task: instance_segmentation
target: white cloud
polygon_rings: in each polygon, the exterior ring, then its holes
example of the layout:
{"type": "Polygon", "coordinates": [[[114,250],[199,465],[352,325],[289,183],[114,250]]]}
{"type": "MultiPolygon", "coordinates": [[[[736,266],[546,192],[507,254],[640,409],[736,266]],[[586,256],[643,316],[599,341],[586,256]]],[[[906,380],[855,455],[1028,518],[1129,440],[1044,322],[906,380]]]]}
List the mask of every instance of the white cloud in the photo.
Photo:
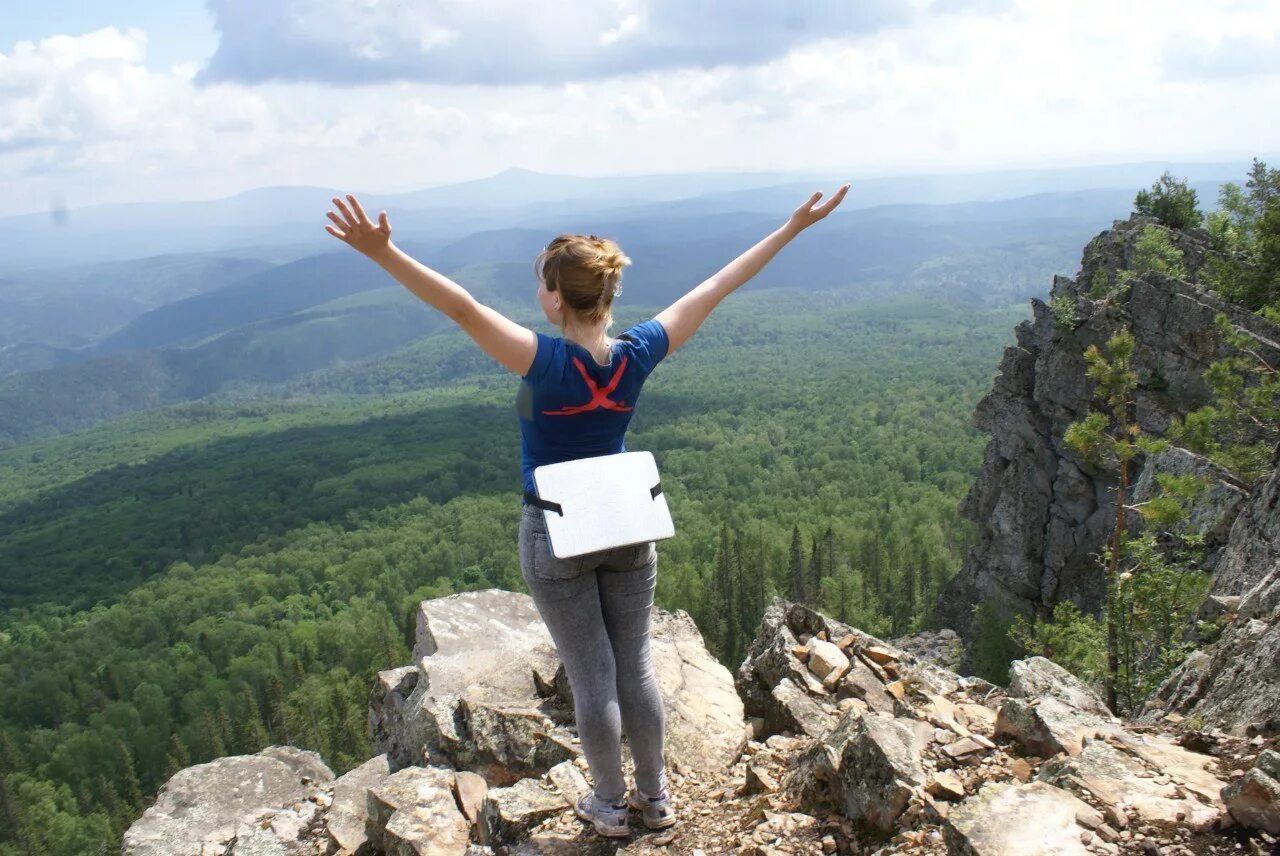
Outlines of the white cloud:
{"type": "MultiPolygon", "coordinates": [[[[616,77],[550,84],[452,85],[389,81],[362,84],[201,82],[198,57],[162,72],[146,67],[147,35],[114,28],[20,43],[0,58],[0,179],[18,210],[38,208],[58,191],[74,206],[107,200],[221,197],[263,184],[318,184],[391,191],[490,174],[511,166],[580,174],[726,169],[831,169],[842,177],[877,172],[1196,156],[1207,152],[1268,153],[1280,148],[1280,107],[1272,76],[1170,75],[1168,45],[1191,34],[1210,53],[1247,34],[1274,39],[1276,0],[1210,8],[1192,2],[1116,4],[1087,0],[1067,6],[1026,1],[989,13],[969,2],[944,14],[926,0],[915,0],[909,23],[858,36],[823,35],[757,63],[650,69],[616,77]]],[[[602,34],[619,31],[607,52],[649,32],[654,22],[637,0],[602,0],[582,10],[584,46],[596,51],[602,34]]],[[[329,23],[325,37],[373,51],[397,51],[382,25],[359,27],[360,14],[390,14],[379,0],[348,0],[351,15],[329,23]]],[[[445,45],[458,38],[447,22],[399,20],[410,40],[445,45]]],[[[551,40],[559,19],[551,18],[522,35],[531,44],[551,40]]],[[[515,53],[525,45],[507,37],[503,47],[515,53]]],[[[311,0],[317,17],[327,4],[311,0]]],[[[268,11],[257,25],[274,25],[268,11]]]]}

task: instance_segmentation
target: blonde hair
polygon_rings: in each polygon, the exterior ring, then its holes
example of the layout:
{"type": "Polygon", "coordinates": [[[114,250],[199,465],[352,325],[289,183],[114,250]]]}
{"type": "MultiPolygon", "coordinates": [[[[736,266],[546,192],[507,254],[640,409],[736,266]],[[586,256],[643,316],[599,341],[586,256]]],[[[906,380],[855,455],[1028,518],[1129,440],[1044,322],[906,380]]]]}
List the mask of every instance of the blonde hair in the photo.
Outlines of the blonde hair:
{"type": "Polygon", "coordinates": [[[613,324],[611,309],[613,300],[621,291],[622,270],[632,262],[613,240],[592,235],[562,234],[551,241],[534,262],[535,273],[550,291],[560,293],[564,305],[580,318],[589,323],[605,322],[607,328],[613,324]]]}

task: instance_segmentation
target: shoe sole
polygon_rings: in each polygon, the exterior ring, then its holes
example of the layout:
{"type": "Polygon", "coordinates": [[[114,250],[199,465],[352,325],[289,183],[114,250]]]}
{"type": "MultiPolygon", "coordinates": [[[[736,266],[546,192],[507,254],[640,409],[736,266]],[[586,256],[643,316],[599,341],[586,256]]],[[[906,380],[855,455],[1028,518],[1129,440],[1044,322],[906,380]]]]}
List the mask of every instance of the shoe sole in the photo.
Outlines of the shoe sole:
{"type": "Polygon", "coordinates": [[[669,817],[664,821],[660,821],[656,823],[650,823],[648,818],[644,813],[645,806],[641,804],[636,804],[628,795],[627,802],[630,807],[640,812],[644,825],[651,830],[658,830],[668,828],[677,822],[677,818],[673,815],[669,817]]]}

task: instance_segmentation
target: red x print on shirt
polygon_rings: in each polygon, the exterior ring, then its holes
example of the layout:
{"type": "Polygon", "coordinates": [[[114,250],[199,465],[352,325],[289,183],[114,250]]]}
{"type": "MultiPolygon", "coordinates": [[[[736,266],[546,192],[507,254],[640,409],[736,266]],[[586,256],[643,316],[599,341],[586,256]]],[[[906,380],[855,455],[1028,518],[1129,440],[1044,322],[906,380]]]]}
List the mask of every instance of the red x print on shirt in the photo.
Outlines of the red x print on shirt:
{"type": "Polygon", "coordinates": [[[563,407],[557,410],[542,410],[543,415],[572,415],[602,408],[617,411],[629,411],[634,409],[608,397],[616,388],[620,381],[627,363],[627,357],[625,356],[606,387],[600,387],[592,380],[580,358],[574,357],[572,361],[585,381],[591,394],[591,398],[586,404],[563,407]]]}

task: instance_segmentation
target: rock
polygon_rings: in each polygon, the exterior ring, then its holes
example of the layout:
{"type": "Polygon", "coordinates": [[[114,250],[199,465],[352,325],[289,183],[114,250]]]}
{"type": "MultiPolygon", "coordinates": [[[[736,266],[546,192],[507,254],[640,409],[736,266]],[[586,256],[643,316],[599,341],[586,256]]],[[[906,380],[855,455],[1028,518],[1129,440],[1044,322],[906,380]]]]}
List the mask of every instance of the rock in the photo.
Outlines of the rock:
{"type": "Polygon", "coordinates": [[[1035,704],[1021,698],[1007,698],[1001,707],[996,721],[995,734],[1012,736],[1029,752],[1047,758],[1059,752],[1074,755],[1080,752],[1083,739],[1101,732],[1118,731],[1119,727],[1100,717],[1069,706],[1053,697],[1045,697],[1035,704]]]}
{"type": "Polygon", "coordinates": [[[948,670],[954,670],[959,668],[963,655],[963,645],[956,632],[948,628],[937,631],[921,631],[911,635],[892,639],[891,642],[895,647],[908,652],[918,659],[929,662],[948,670]]]}
{"type": "Polygon", "coordinates": [[[573,805],[580,796],[590,790],[590,785],[576,765],[570,762],[565,762],[554,767],[546,775],[569,805],[573,805]]]}
{"type": "Polygon", "coordinates": [[[864,715],[845,714],[830,733],[802,758],[799,769],[793,773],[805,787],[816,787],[840,805],[845,816],[856,823],[886,832],[891,831],[915,790],[925,785],[926,777],[922,764],[924,742],[916,728],[882,714],[870,712],[864,715]]]}
{"type": "Polygon", "coordinates": [[[860,660],[855,659],[851,667],[841,680],[837,687],[837,696],[841,698],[855,697],[865,703],[868,708],[882,713],[893,714],[895,710],[894,698],[879,679],[860,660]]]}
{"type": "MultiPolygon", "coordinates": [[[[155,802],[123,833],[121,856],[201,856],[207,842],[231,843],[241,826],[257,826],[260,821],[311,797],[333,779],[333,774],[315,753],[284,746],[271,746],[254,755],[224,757],[179,771],[164,784],[155,802]]],[[[244,848],[264,846],[255,833],[253,843],[246,842],[244,848]]]]}
{"type": "Polygon", "coordinates": [[[1233,524],[1215,576],[1214,594],[1241,594],[1236,618],[1208,648],[1193,652],[1150,697],[1139,718],[1143,722],[1155,721],[1170,711],[1203,719],[1205,727],[1216,727],[1233,734],[1280,735],[1280,516],[1275,510],[1280,504],[1280,468],[1269,476],[1242,507],[1233,524]],[[1240,591],[1222,592],[1220,584],[1240,591]]]}
{"type": "Polygon", "coordinates": [[[1082,842],[1082,834],[1088,830],[1077,821],[1077,815],[1095,813],[1092,808],[1068,792],[1041,782],[1028,784],[986,783],[977,794],[950,810],[943,829],[951,853],[963,856],[1088,856],[1091,852],[1082,842]]]}
{"type": "Polygon", "coordinates": [[[457,808],[453,793],[453,770],[431,766],[427,767],[408,767],[389,776],[367,792],[368,837],[371,844],[383,850],[389,856],[446,856],[466,853],[471,825],[457,808]]]}
{"type": "MultiPolygon", "coordinates": [[[[573,743],[573,729],[557,723],[572,723],[572,693],[549,634],[529,596],[495,589],[454,595],[422,602],[418,614],[417,666],[382,672],[371,696],[370,727],[378,751],[388,754],[393,769],[426,762],[473,772],[499,786],[541,774],[580,753],[573,743]]],[[[736,759],[746,742],[746,726],[730,672],[707,653],[700,633],[687,614],[654,609],[651,652],[667,711],[667,756],[689,770],[708,771],[724,769],[736,759]]]]}
{"type": "Polygon", "coordinates": [[[228,856],[288,856],[289,852],[282,840],[271,828],[264,828],[255,824],[241,824],[228,851],[228,856]]]}
{"type": "Polygon", "coordinates": [[[490,789],[484,801],[480,826],[481,842],[489,846],[496,846],[513,843],[527,836],[531,829],[546,819],[568,809],[571,805],[560,792],[543,787],[536,779],[525,778],[510,786],[490,789]]]}
{"type": "Polygon", "coordinates": [[[371,697],[370,727],[377,751],[387,753],[393,769],[426,761],[476,772],[495,783],[541,773],[573,755],[566,749],[569,733],[553,726],[535,674],[553,673],[559,662],[553,643],[529,596],[494,589],[464,593],[422,602],[418,614],[416,679],[402,668],[381,673],[371,697]]]}
{"type": "Polygon", "coordinates": [[[948,800],[958,801],[964,798],[966,792],[963,782],[953,774],[945,771],[934,773],[929,779],[926,790],[933,796],[948,800]]]}
{"type": "MultiPolygon", "coordinates": [[[[477,774],[467,771],[456,771],[454,775],[454,791],[457,802],[464,816],[470,823],[475,824],[480,818],[484,800],[488,790],[488,783],[477,774]]],[[[568,766],[576,771],[571,762],[563,762],[552,769],[553,771],[568,766]]]]}
{"type": "MultiPolygon", "coordinates": [[[[1152,272],[1133,276],[1126,292],[1103,302],[1088,297],[1096,281],[1114,288],[1120,269],[1132,267],[1137,239],[1152,219],[1135,215],[1096,237],[1085,250],[1077,277],[1054,277],[1050,299],[1071,301],[1081,318],[1068,329],[1056,321],[1047,301],[1032,300],[1032,318],[1016,327],[1016,343],[1006,349],[992,388],[976,407],[972,421],[991,437],[977,478],[961,506],[962,515],[978,524],[978,541],[938,600],[938,618],[970,643],[978,631],[971,607],[988,601],[1000,617],[1046,615],[1057,602],[1072,601],[1088,614],[1099,615],[1106,590],[1096,557],[1110,537],[1114,519],[1114,469],[1085,462],[1062,441],[1066,426],[1089,413],[1094,386],[1085,375],[1084,350],[1091,344],[1103,345],[1119,323],[1131,327],[1135,338],[1132,366],[1140,381],[1134,395],[1136,421],[1145,434],[1165,437],[1173,420],[1211,401],[1212,394],[1203,377],[1208,364],[1236,352],[1216,334],[1213,318],[1220,311],[1255,341],[1255,349],[1272,365],[1280,364],[1280,326],[1215,296],[1194,282],[1209,250],[1207,235],[1172,232],[1170,237],[1184,256],[1188,282],[1152,272]]],[[[1217,485],[1193,506],[1192,517],[1218,534],[1231,527],[1233,491],[1217,485]]],[[[1218,573],[1235,574],[1226,563],[1228,546],[1210,539],[1205,559],[1218,573]]],[[[1179,465],[1177,459],[1194,457],[1170,451],[1160,466],[1179,465]]],[[[1139,457],[1133,476],[1140,482],[1146,462],[1139,457]]],[[[1255,575],[1271,565],[1252,562],[1255,575]]],[[[960,668],[969,669],[969,651],[960,668]]]]}
{"type": "Polygon", "coordinates": [[[775,721],[781,724],[780,730],[789,730],[815,737],[821,737],[829,731],[834,722],[834,716],[800,689],[789,678],[785,678],[772,690],[771,695],[775,703],[774,712],[775,721]]]}
{"type": "Polygon", "coordinates": [[[1010,680],[1008,691],[1009,696],[1024,698],[1035,698],[1052,697],[1075,709],[1107,718],[1111,716],[1111,712],[1094,691],[1065,669],[1047,658],[1035,656],[1026,659],[1013,661],[1010,665],[1010,680]]]}
{"type": "Polygon", "coordinates": [[[1136,812],[1139,822],[1167,828],[1185,827],[1197,831],[1206,831],[1221,814],[1222,805],[1203,804],[1185,789],[1170,782],[1162,783],[1142,775],[1148,768],[1135,757],[1102,740],[1090,740],[1075,757],[1051,759],[1044,764],[1037,775],[1037,780],[1070,790],[1081,796],[1089,796],[1094,804],[1109,805],[1123,803],[1136,812]]]}
{"type": "Polygon", "coordinates": [[[741,754],[748,737],[744,715],[744,705],[735,688],[733,674],[709,653],[700,632],[690,616],[681,609],[670,613],[656,608],[652,621],[652,655],[666,710],[666,755],[670,762],[678,759],[682,766],[693,772],[718,772],[731,766],[741,754]]]}
{"type": "Polygon", "coordinates": [[[808,668],[820,679],[824,679],[830,674],[834,673],[839,674],[849,668],[849,658],[833,643],[815,638],[810,641],[807,648],[809,655],[807,659],[808,668]]]}
{"type": "Polygon", "coordinates": [[[1272,778],[1280,781],[1280,752],[1269,749],[1260,753],[1255,760],[1255,767],[1272,778]]]}
{"type": "Polygon", "coordinates": [[[756,764],[748,764],[746,771],[743,793],[747,794],[756,793],[775,793],[778,789],[778,783],[764,768],[756,764]]]}
{"type": "Polygon", "coordinates": [[[367,818],[366,795],[368,789],[377,785],[391,773],[387,755],[380,755],[349,771],[335,781],[333,788],[333,800],[328,813],[326,823],[329,836],[335,845],[352,853],[359,853],[367,840],[365,827],[367,818]]]}
{"type": "Polygon", "coordinates": [[[1222,789],[1221,796],[1232,817],[1243,826],[1261,829],[1274,835],[1280,835],[1280,782],[1256,766],[1222,789]]]}
{"type": "Polygon", "coordinates": [[[990,747],[982,744],[972,737],[966,737],[952,742],[943,747],[943,752],[957,762],[963,764],[978,764],[990,749],[990,747]]]}

